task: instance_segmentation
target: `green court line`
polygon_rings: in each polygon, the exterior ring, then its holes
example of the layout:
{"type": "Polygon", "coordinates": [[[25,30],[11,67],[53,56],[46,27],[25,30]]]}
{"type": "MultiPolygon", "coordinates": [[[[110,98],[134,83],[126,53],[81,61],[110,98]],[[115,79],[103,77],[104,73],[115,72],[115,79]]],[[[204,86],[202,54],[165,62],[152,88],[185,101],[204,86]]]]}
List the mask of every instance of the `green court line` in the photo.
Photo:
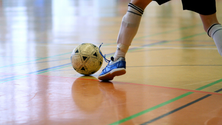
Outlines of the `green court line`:
{"type": "MultiPolygon", "coordinates": [[[[186,93],[174,98],[162,103],[157,105],[145,110],[133,115],[120,120],[116,122],[109,124],[112,125],[117,125],[132,119],[142,115],[149,112],[164,106],[171,103],[183,98],[194,93],[195,92],[188,92],[186,93]]],[[[220,79],[218,80],[213,82],[199,88],[195,89],[196,90],[202,90],[218,83],[222,82],[222,79],[220,79]]]]}
{"type": "Polygon", "coordinates": [[[196,89],[197,90],[202,90],[216,84],[220,82],[222,82],[222,79],[216,81],[201,87],[196,89]]]}
{"type": "Polygon", "coordinates": [[[120,120],[109,125],[118,125],[122,123],[137,117],[149,112],[161,107],[162,107],[168,104],[178,100],[187,96],[195,92],[188,92],[184,94],[179,96],[167,101],[152,107],[143,111],[128,117],[120,120]]]}

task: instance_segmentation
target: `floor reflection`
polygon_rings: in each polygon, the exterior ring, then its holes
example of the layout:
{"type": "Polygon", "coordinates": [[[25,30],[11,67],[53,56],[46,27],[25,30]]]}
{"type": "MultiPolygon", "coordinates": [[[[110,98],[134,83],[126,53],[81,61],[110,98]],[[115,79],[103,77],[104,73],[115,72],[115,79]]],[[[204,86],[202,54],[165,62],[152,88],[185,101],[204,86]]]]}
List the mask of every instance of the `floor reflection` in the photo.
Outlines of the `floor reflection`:
{"type": "Polygon", "coordinates": [[[92,77],[89,78],[91,79],[84,79],[89,77],[81,77],[77,79],[76,79],[73,84],[72,89],[72,96],[75,103],[78,107],[84,111],[89,112],[95,111],[101,104],[103,100],[104,96],[101,91],[100,89],[99,82],[92,77]]]}
{"type": "MultiPolygon", "coordinates": [[[[75,103],[81,110],[88,113],[92,113],[98,110],[104,111],[105,109],[109,108],[113,109],[112,112],[108,112],[111,114],[115,114],[117,113],[118,115],[113,116],[118,118],[116,119],[119,120],[127,117],[130,116],[130,115],[127,108],[127,101],[126,92],[122,90],[115,89],[114,83],[110,82],[102,82],[98,81],[95,77],[91,76],[83,76],[75,80],[72,86],[72,96],[75,103]]],[[[129,122],[123,123],[128,125],[133,124],[132,121],[127,121],[129,122]]],[[[106,120],[108,119],[103,119],[106,120]]]]}
{"type": "Polygon", "coordinates": [[[97,109],[101,104],[102,102],[107,101],[113,101],[109,103],[120,105],[124,103],[126,103],[126,94],[125,92],[120,90],[116,90],[113,83],[111,82],[102,82],[98,81],[95,77],[91,76],[84,76],[75,80],[72,87],[72,95],[73,99],[76,104],[80,108],[85,111],[93,111],[97,109]]]}
{"type": "Polygon", "coordinates": [[[211,118],[205,122],[205,125],[222,125],[222,108],[218,111],[217,115],[211,118]]]}

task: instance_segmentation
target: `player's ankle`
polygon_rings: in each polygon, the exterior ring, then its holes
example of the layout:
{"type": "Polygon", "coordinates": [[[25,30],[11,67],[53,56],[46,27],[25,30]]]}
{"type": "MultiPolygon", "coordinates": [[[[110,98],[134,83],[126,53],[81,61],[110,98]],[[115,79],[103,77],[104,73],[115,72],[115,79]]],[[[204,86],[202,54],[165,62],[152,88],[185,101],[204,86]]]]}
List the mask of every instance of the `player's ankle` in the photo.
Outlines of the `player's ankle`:
{"type": "Polygon", "coordinates": [[[130,45],[125,45],[120,43],[117,45],[117,49],[114,55],[114,61],[118,60],[120,57],[125,57],[126,54],[128,50],[130,45]]]}
{"type": "Polygon", "coordinates": [[[125,58],[125,56],[119,56],[121,55],[117,56],[114,56],[114,61],[116,61],[121,57],[125,58]]]}
{"type": "Polygon", "coordinates": [[[215,43],[217,48],[220,55],[222,56],[222,25],[218,24],[215,24],[211,26],[208,30],[208,32],[207,32],[210,37],[212,37],[215,43]]]}
{"type": "Polygon", "coordinates": [[[216,30],[217,32],[217,28],[218,30],[221,26],[222,28],[222,25],[220,23],[216,23],[214,24],[213,24],[208,28],[206,32],[207,32],[208,36],[213,37],[213,35],[215,32],[216,30]]]}

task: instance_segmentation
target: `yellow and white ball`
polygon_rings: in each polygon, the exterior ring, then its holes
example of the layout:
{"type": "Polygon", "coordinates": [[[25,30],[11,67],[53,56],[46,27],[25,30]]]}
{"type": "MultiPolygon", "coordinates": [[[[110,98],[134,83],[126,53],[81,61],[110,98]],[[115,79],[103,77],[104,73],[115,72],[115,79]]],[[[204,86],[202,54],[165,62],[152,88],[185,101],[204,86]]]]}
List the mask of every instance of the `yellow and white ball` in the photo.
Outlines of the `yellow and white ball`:
{"type": "Polygon", "coordinates": [[[71,62],[74,69],[79,73],[85,75],[89,75],[93,74],[98,71],[101,67],[103,62],[103,58],[99,51],[99,49],[96,45],[89,43],[84,43],[76,47],[73,51],[71,55],[71,62]]]}

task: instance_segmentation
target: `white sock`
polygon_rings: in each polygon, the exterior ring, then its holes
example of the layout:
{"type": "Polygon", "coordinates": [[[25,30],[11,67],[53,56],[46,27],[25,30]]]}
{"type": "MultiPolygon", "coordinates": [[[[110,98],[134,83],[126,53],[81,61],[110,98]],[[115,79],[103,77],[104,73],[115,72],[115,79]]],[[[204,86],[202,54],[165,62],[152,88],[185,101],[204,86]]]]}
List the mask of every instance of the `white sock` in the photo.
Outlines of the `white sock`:
{"type": "Polygon", "coordinates": [[[136,34],[139,27],[140,22],[142,14],[143,14],[143,10],[135,5],[131,3],[129,3],[128,6],[128,10],[126,14],[123,17],[120,30],[119,33],[117,41],[117,49],[114,55],[114,59],[115,61],[120,57],[125,57],[126,54],[132,41],[136,34]]]}
{"type": "Polygon", "coordinates": [[[219,53],[222,57],[222,28],[221,24],[213,24],[208,30],[207,32],[210,37],[212,37],[217,47],[219,53]]]}

